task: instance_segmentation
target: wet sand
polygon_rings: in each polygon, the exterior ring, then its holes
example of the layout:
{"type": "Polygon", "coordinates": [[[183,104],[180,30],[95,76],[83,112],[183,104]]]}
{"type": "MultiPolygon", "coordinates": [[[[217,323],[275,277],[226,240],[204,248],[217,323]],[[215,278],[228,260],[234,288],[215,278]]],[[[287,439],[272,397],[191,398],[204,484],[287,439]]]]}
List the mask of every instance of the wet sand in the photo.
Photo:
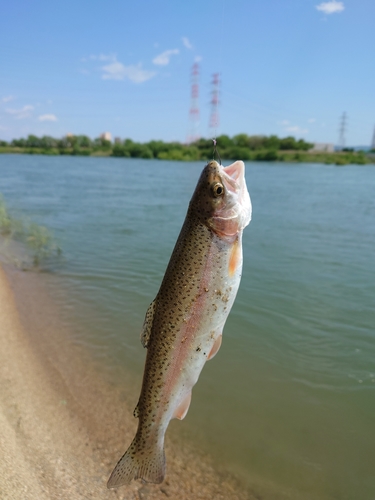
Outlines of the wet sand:
{"type": "Polygon", "coordinates": [[[257,498],[242,489],[234,478],[221,474],[214,468],[209,458],[203,455],[191,445],[177,441],[172,437],[166,439],[167,477],[161,485],[144,484],[140,481],[133,481],[131,485],[112,490],[106,489],[106,482],[112,469],[131,441],[136,427],[128,395],[133,392],[129,385],[131,378],[115,386],[102,377],[98,368],[72,340],[46,287],[37,273],[24,272],[7,265],[0,266],[0,495],[1,500],[106,499],[214,499],[237,500],[257,498]]]}

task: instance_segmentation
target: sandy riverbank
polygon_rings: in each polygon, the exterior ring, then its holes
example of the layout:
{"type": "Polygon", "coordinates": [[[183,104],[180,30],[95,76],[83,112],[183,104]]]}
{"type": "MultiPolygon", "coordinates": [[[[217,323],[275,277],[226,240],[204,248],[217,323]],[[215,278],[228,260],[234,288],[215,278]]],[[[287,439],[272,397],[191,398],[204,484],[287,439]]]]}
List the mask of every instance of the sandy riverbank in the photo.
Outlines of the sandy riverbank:
{"type": "Polygon", "coordinates": [[[71,341],[59,319],[58,311],[36,273],[26,273],[4,265],[0,271],[0,500],[107,499],[220,499],[224,500],[254,498],[243,492],[232,478],[220,476],[207,458],[199,455],[193,448],[167,439],[167,476],[163,485],[145,485],[137,481],[113,491],[106,490],[106,481],[114,465],[132,439],[137,424],[127,400],[126,380],[121,390],[100,377],[95,367],[71,341]]]}

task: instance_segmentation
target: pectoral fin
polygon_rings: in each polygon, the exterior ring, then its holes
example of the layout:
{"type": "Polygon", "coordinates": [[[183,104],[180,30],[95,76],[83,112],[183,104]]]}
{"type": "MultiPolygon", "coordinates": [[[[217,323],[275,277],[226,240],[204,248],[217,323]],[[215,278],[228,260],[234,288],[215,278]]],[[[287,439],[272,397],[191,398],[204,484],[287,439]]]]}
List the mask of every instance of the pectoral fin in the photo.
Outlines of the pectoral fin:
{"type": "Polygon", "coordinates": [[[181,420],[185,417],[188,411],[190,404],[192,395],[191,390],[185,397],[179,405],[174,412],[173,417],[178,419],[181,420]]]}
{"type": "Polygon", "coordinates": [[[156,308],[156,298],[150,305],[147,310],[144,321],[142,331],[140,336],[143,347],[147,348],[151,334],[152,327],[154,315],[156,308]]]}
{"type": "Polygon", "coordinates": [[[236,271],[238,267],[242,262],[242,249],[241,245],[238,240],[237,238],[233,244],[230,255],[228,271],[229,272],[229,276],[232,277],[236,271]]]}

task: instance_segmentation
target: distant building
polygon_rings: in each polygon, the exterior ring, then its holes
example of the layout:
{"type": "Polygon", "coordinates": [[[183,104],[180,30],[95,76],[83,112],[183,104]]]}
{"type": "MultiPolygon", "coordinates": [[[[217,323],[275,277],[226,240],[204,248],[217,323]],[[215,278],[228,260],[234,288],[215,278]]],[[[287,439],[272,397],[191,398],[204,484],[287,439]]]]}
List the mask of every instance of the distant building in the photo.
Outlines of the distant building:
{"type": "Polygon", "coordinates": [[[308,151],[313,152],[323,152],[332,153],[335,151],[334,144],[332,143],[314,143],[313,148],[312,148],[308,151]]]}
{"type": "Polygon", "coordinates": [[[117,144],[121,144],[121,142],[122,142],[120,137],[115,137],[114,141],[116,145],[117,144]]]}
{"type": "Polygon", "coordinates": [[[100,135],[100,138],[111,142],[112,140],[112,136],[110,132],[105,132],[100,135]]]}

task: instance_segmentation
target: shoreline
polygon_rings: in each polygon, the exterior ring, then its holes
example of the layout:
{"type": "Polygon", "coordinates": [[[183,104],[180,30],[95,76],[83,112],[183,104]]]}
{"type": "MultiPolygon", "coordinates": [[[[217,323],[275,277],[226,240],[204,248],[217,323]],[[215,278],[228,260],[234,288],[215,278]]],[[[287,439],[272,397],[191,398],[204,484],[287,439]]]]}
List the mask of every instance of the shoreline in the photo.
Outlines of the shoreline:
{"type": "Polygon", "coordinates": [[[2,500],[35,499],[39,500],[65,498],[80,500],[84,498],[117,499],[206,499],[238,500],[257,498],[241,487],[234,478],[219,473],[208,458],[188,444],[178,441],[172,436],[166,441],[167,473],[166,479],[161,485],[143,484],[138,480],[116,490],[107,490],[106,483],[110,473],[132,439],[136,428],[129,396],[133,391],[126,387],[127,379],[116,387],[98,373],[97,368],[80,346],[74,344],[68,330],[59,317],[59,311],[37,273],[22,271],[0,262],[0,331],[2,346],[0,353],[0,385],[6,389],[0,393],[0,439],[1,459],[0,496],[2,500]]]}
{"type": "MultiPolygon", "coordinates": [[[[360,151],[312,152],[302,152],[298,150],[280,150],[276,152],[272,150],[266,150],[254,151],[244,159],[247,162],[273,163],[274,164],[287,162],[295,164],[322,164],[330,166],[375,166],[375,154],[370,152],[361,153],[360,151]]],[[[183,163],[190,162],[205,162],[209,156],[202,158],[187,156],[167,156],[150,158],[149,156],[132,156],[113,154],[113,150],[101,150],[89,152],[83,151],[76,153],[71,152],[61,153],[56,149],[46,149],[44,150],[39,148],[23,150],[22,148],[5,148],[0,146],[0,154],[9,155],[27,155],[56,157],[60,156],[73,157],[106,158],[133,159],[164,161],[178,161],[183,163]]],[[[223,156],[222,160],[231,162],[235,159],[223,156]]]]}

